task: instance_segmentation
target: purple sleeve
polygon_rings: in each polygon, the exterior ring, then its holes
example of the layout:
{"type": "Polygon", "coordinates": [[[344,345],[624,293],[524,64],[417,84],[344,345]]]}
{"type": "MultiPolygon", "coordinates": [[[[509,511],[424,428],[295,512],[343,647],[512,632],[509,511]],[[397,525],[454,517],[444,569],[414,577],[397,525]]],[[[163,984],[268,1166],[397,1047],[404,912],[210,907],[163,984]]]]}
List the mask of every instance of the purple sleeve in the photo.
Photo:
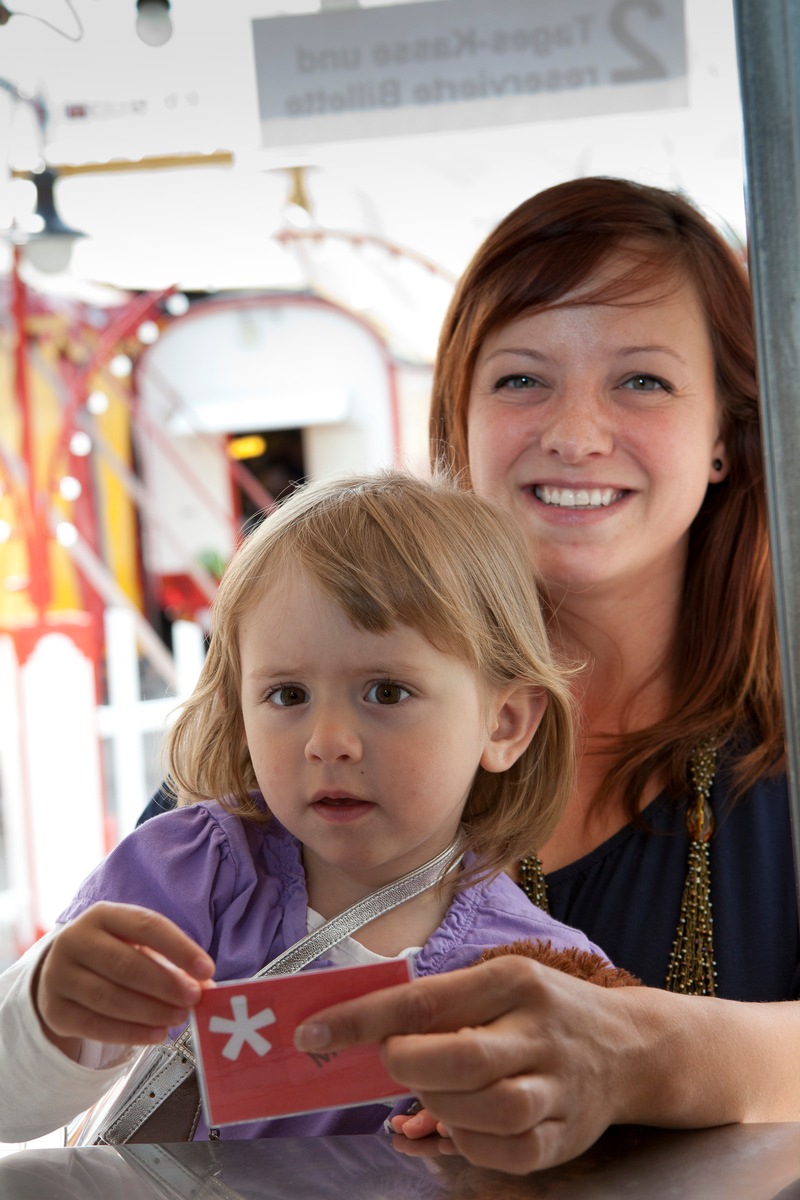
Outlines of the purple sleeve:
{"type": "Polygon", "coordinates": [[[71,902],[57,919],[62,923],[75,918],[97,901],[109,901],[139,905],[159,912],[171,919],[203,947],[210,950],[213,944],[217,913],[228,908],[234,896],[237,872],[225,825],[203,805],[176,810],[151,820],[126,837],[86,879],[71,902]]]}
{"type": "Polygon", "coordinates": [[[306,889],[298,844],[274,822],[258,823],[225,811],[214,801],[175,810],[149,820],[124,839],[84,882],[73,900],[58,919],[63,922],[75,917],[99,900],[141,905],[159,912],[175,922],[216,960],[216,980],[247,978],[306,933],[306,889]]]}
{"type": "Polygon", "coordinates": [[[510,943],[522,939],[549,941],[556,950],[575,948],[595,952],[608,962],[607,955],[580,931],[563,924],[532,904],[519,888],[508,876],[502,874],[487,882],[481,882],[457,894],[452,903],[441,926],[431,937],[415,960],[415,971],[420,976],[450,971],[473,964],[486,948],[510,943]]]}

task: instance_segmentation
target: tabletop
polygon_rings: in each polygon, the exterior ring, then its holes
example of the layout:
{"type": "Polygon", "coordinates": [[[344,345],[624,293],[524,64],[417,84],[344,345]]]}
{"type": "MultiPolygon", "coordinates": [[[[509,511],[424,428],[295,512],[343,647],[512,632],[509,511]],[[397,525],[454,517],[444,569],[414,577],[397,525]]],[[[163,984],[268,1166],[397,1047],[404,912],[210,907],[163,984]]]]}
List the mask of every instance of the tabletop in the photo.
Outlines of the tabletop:
{"type": "Polygon", "coordinates": [[[322,1138],[21,1150],[0,1160],[0,1199],[5,1200],[200,1200],[512,1200],[541,1197],[550,1200],[737,1200],[800,1200],[800,1124],[761,1124],[681,1131],[620,1127],[609,1131],[588,1153],[562,1166],[522,1177],[473,1167],[433,1139],[414,1143],[386,1136],[322,1138]]]}

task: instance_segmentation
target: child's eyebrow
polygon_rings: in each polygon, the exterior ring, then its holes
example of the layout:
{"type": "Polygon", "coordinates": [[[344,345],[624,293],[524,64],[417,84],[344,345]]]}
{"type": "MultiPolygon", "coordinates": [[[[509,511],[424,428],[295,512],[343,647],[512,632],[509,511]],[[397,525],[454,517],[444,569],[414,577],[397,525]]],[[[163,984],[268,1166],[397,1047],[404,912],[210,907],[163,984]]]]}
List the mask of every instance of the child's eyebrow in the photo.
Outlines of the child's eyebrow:
{"type": "MultiPolygon", "coordinates": [[[[365,660],[348,664],[346,673],[355,676],[397,676],[430,674],[435,669],[412,661],[404,661],[396,660],[391,663],[379,660],[365,660]]],[[[313,665],[285,664],[277,662],[273,664],[262,664],[243,673],[243,678],[257,682],[268,679],[293,678],[300,678],[311,673],[316,669],[313,665]]]]}
{"type": "Polygon", "coordinates": [[[263,666],[255,667],[248,671],[244,672],[244,678],[256,681],[287,677],[294,677],[303,673],[303,669],[299,667],[293,667],[273,666],[269,664],[263,666]]]}

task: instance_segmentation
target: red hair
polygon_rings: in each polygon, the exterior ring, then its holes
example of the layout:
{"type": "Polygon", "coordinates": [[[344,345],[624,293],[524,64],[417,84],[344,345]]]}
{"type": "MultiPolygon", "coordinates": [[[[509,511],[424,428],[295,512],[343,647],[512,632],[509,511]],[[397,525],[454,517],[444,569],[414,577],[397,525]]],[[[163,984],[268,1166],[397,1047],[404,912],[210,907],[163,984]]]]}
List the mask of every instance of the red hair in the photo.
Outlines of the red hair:
{"type": "Polygon", "coordinates": [[[620,734],[613,740],[617,756],[597,799],[621,793],[630,817],[636,815],[644,788],[653,776],[661,777],[675,796],[685,791],[688,759],[697,743],[708,735],[733,751],[732,795],[738,796],[761,776],[779,770],[784,755],[779,653],[769,555],[752,313],[748,277],[741,257],[695,207],[679,194],[619,179],[595,177],[575,180],[552,187],[525,201],[499,224],[478,250],[459,283],[441,332],[434,378],[431,418],[432,457],[469,477],[466,428],[470,390],[477,357],[486,336],[524,314],[569,303],[620,303],[633,291],[688,280],[694,287],[707,318],[715,360],[717,392],[728,474],[721,483],[710,486],[690,532],[689,556],[678,624],[666,667],[674,680],[672,707],[659,722],[645,729],[620,734]],[[624,248],[627,266],[621,273],[598,275],[609,256],[624,248]]]}

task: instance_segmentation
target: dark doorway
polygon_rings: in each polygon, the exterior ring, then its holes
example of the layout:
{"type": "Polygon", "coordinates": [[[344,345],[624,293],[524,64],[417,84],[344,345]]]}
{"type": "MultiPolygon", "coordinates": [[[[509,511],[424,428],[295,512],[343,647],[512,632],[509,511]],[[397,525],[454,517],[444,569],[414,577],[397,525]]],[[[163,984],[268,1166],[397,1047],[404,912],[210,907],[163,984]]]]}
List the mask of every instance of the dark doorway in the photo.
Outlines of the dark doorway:
{"type": "MultiPolygon", "coordinates": [[[[235,453],[237,447],[248,453],[244,456],[236,455],[237,459],[258,481],[275,500],[279,500],[305,481],[305,473],[302,444],[302,431],[298,429],[284,429],[275,431],[263,430],[243,431],[232,436],[229,445],[231,451],[235,453]]],[[[237,484],[242,526],[248,530],[260,521],[263,515],[261,507],[237,484]]]]}

